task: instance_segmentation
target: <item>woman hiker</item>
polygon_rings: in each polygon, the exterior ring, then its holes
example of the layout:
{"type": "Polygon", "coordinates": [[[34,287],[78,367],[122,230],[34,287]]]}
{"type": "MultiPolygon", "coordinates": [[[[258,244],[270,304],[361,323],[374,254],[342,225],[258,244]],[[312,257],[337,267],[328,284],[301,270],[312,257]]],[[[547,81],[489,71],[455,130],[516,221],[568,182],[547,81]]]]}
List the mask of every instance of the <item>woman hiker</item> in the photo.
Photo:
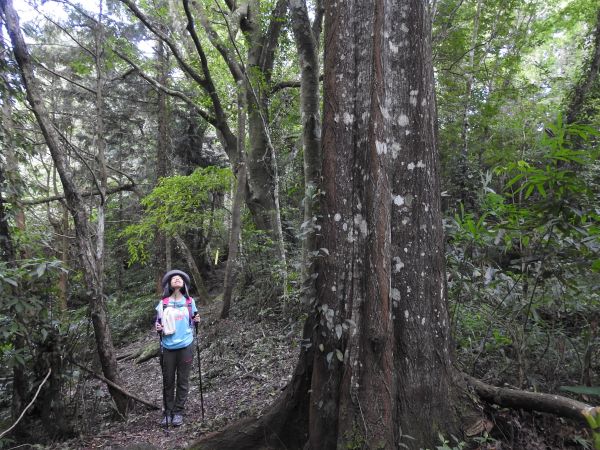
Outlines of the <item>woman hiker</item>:
{"type": "Polygon", "coordinates": [[[190,278],[185,272],[178,270],[171,270],[165,274],[162,280],[163,292],[163,299],[156,307],[157,314],[155,326],[156,330],[161,336],[161,351],[163,378],[164,414],[161,425],[166,426],[170,424],[180,427],[183,423],[183,412],[189,388],[189,379],[193,361],[193,330],[194,322],[199,322],[200,320],[194,300],[189,296],[188,289],[190,278]]]}

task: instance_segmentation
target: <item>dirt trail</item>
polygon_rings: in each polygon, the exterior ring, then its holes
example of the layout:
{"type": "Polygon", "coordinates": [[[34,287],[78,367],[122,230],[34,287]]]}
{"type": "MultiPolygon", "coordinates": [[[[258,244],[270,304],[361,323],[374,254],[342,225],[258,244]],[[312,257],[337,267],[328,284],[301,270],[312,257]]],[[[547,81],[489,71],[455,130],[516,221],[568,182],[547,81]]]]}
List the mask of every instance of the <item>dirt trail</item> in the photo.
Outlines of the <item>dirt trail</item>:
{"type": "MultiPolygon", "coordinates": [[[[290,377],[297,358],[297,341],[301,325],[280,323],[272,320],[249,321],[232,311],[232,318],[224,321],[217,321],[221,303],[214,303],[200,310],[203,319],[200,330],[200,342],[205,418],[202,422],[198,375],[198,369],[195,352],[190,391],[186,407],[185,424],[178,428],[173,428],[167,433],[158,424],[161,419],[161,411],[153,411],[144,405],[136,404],[126,421],[115,421],[105,416],[94,432],[51,447],[58,449],[106,449],[145,448],[176,449],[183,448],[206,433],[218,430],[232,421],[250,415],[257,415],[274,400],[285,386],[290,377]]],[[[158,406],[162,404],[162,380],[158,358],[153,358],[139,365],[132,360],[121,361],[119,365],[127,390],[158,406]]],[[[149,344],[156,339],[156,335],[150,328],[147,335],[127,347],[119,349],[119,354],[127,354],[149,344]]],[[[100,382],[92,381],[97,389],[107,390],[100,382]]]]}

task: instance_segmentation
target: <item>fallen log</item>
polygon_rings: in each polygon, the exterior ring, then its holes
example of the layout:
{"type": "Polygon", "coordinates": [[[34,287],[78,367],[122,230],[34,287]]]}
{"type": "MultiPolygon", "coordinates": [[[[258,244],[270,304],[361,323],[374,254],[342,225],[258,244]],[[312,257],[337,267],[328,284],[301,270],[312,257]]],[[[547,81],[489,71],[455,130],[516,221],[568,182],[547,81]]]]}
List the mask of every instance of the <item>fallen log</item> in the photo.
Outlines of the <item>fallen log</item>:
{"type": "Polygon", "coordinates": [[[589,417],[592,417],[592,423],[600,423],[600,407],[595,407],[586,403],[566,397],[554,394],[531,392],[520,390],[493,386],[485,383],[466,374],[462,374],[465,381],[475,392],[482,400],[503,407],[548,413],[582,422],[591,428],[596,432],[600,432],[600,427],[592,427],[589,417]]]}
{"type": "Polygon", "coordinates": [[[152,342],[145,347],[139,350],[134,356],[136,364],[140,364],[153,358],[159,356],[160,352],[160,343],[157,341],[152,342]]]}

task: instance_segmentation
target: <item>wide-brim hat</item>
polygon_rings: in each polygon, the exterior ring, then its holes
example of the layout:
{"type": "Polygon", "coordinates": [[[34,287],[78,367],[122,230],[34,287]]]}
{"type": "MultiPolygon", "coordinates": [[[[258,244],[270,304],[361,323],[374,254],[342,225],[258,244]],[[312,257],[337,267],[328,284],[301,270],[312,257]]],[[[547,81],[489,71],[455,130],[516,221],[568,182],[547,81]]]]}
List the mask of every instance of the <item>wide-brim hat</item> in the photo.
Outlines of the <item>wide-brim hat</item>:
{"type": "Polygon", "coordinates": [[[169,295],[169,287],[171,278],[177,275],[181,276],[184,282],[184,286],[182,292],[187,298],[188,294],[188,287],[190,284],[190,278],[188,274],[180,270],[170,270],[162,277],[163,294],[165,297],[169,295]]]}

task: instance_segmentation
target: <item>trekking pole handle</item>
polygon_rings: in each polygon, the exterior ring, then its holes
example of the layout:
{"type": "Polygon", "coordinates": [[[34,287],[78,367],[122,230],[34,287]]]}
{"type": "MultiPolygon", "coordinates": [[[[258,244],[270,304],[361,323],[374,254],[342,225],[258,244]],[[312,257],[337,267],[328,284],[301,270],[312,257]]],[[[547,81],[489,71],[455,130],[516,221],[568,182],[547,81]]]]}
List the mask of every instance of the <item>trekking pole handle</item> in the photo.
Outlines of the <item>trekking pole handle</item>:
{"type": "Polygon", "coordinates": [[[198,324],[200,323],[194,320],[198,315],[198,313],[197,311],[193,314],[192,318],[194,325],[196,337],[198,334],[198,324]]]}

